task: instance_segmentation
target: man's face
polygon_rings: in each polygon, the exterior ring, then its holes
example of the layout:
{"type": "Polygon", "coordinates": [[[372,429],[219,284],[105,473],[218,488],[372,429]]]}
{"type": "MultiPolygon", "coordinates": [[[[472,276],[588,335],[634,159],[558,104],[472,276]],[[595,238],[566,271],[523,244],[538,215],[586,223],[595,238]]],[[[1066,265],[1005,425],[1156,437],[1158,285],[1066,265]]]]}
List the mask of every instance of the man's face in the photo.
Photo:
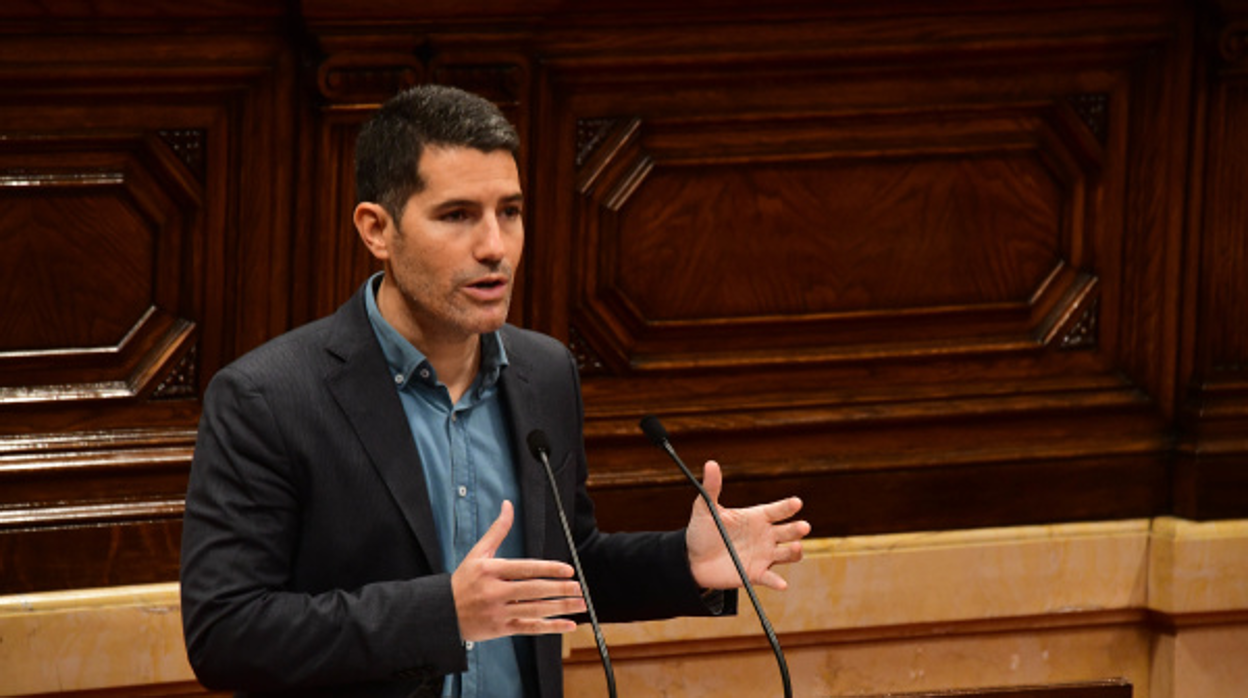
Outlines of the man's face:
{"type": "Polygon", "coordinates": [[[426,187],[408,200],[396,230],[388,230],[387,278],[400,290],[402,318],[387,318],[413,340],[456,342],[500,328],[506,319],[523,245],[522,196],[516,164],[509,151],[486,152],[464,147],[426,147],[418,165],[426,187]]]}

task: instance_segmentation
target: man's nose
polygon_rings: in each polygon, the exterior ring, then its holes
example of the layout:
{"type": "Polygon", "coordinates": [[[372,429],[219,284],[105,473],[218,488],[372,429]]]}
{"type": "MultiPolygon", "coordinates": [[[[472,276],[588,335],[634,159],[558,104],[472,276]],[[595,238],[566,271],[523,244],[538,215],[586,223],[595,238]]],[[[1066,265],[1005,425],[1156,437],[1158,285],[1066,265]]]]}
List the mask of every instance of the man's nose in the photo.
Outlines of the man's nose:
{"type": "Polygon", "coordinates": [[[476,247],[476,255],[479,259],[488,260],[499,260],[505,255],[504,232],[501,222],[496,214],[490,213],[483,216],[476,247]]]}

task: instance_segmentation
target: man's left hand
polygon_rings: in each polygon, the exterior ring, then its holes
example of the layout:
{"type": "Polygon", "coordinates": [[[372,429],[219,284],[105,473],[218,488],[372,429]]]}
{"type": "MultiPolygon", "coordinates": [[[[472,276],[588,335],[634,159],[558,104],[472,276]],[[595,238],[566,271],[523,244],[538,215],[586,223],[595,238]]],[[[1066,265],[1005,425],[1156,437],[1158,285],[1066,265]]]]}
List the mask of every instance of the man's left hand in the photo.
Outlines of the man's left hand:
{"type": "MultiPolygon", "coordinates": [[[[810,533],[812,527],[805,521],[784,522],[802,509],[801,499],[793,497],[747,508],[729,509],[719,505],[718,500],[722,487],[722,474],[718,462],[706,461],[702,484],[713,501],[741,562],[751,582],[779,590],[787,589],[787,581],[771,569],[774,565],[798,562],[802,556],[801,539],[810,533]]],[[[725,589],[741,587],[741,582],[731,558],[719,535],[714,520],[700,496],[695,502],[686,535],[686,539],[691,570],[699,586],[708,589],[725,589]]]]}

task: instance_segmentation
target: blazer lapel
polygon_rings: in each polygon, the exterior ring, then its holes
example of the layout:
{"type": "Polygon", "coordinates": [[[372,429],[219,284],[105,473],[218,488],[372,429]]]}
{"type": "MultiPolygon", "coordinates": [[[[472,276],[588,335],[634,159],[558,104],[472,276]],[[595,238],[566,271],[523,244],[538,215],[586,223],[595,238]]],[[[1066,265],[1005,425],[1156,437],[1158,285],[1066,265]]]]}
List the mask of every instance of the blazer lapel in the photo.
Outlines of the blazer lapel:
{"type": "Polygon", "coordinates": [[[509,342],[507,328],[503,328],[503,338],[509,364],[499,377],[510,425],[517,480],[521,489],[526,557],[541,559],[545,553],[546,512],[550,486],[543,466],[529,451],[527,436],[533,429],[540,428],[538,398],[529,380],[530,368],[524,356],[513,350],[513,344],[509,342]]]}
{"type": "Polygon", "coordinates": [[[431,570],[445,572],[422,465],[401,403],[389,377],[389,370],[368,319],[361,290],[334,315],[334,330],[326,349],[341,361],[325,378],[328,388],[343,411],[378,472],[393,496],[415,536],[431,570]]]}

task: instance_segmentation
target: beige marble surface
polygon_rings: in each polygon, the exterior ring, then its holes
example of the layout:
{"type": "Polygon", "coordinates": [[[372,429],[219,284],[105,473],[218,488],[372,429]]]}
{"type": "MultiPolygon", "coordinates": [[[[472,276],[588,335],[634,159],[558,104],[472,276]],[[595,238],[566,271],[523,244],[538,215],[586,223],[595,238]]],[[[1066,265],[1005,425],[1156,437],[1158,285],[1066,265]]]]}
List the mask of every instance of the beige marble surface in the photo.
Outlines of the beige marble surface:
{"type": "Polygon", "coordinates": [[[33,594],[0,597],[0,696],[193,680],[182,637],[177,584],[168,584],[33,594]]]}
{"type": "MultiPolygon", "coordinates": [[[[972,687],[1013,686],[1123,678],[1133,683],[1135,698],[1150,698],[1149,675],[1149,633],[1141,627],[1100,626],[1096,627],[961,634],[791,647],[785,651],[796,698],[875,695],[972,687]]],[[[682,698],[721,696],[780,696],[782,685],[773,655],[766,649],[689,653],[678,656],[624,657],[614,662],[619,695],[682,698]]],[[[589,661],[569,664],[565,672],[567,696],[587,697],[606,695],[601,665],[589,661]]]]}
{"type": "MultiPolygon", "coordinates": [[[[808,541],[803,562],[782,572],[791,584],[788,592],[759,589],[760,602],[778,633],[856,629],[1144,608],[1147,598],[1150,524],[1149,520],[950,532],[902,534],[808,541]]],[[[693,619],[609,626],[604,632],[610,645],[758,635],[758,622],[743,594],[741,615],[732,619],[693,619]]],[[[593,647],[592,635],[584,628],[570,638],[573,648],[593,647]]]]}
{"type": "Polygon", "coordinates": [[[1248,624],[1206,626],[1184,629],[1174,637],[1173,677],[1172,682],[1176,688],[1175,697],[1187,697],[1241,698],[1248,695],[1248,624]]]}
{"type": "Polygon", "coordinates": [[[1248,610],[1248,520],[1196,522],[1166,517],[1153,520],[1151,539],[1152,543],[1148,588],[1148,605],[1151,609],[1168,614],[1211,613],[1248,610]]]}
{"type": "MultiPolygon", "coordinates": [[[[796,696],[847,696],[979,686],[1000,686],[1122,678],[1132,681],[1136,698],[1242,698],[1248,683],[1240,653],[1248,639],[1248,521],[1201,523],[1164,519],[877,536],[810,541],[805,561],[785,573],[792,585],[788,593],[760,590],[762,606],[786,645],[796,696]],[[1158,632],[1145,621],[1151,610],[1182,626],[1172,635],[1158,632]]],[[[616,655],[617,681],[634,695],[690,696],[778,694],[779,672],[744,596],[742,613],[734,619],[695,619],[608,626],[604,632],[616,655]]],[[[569,637],[568,695],[602,695],[603,680],[588,628],[569,637]]]]}
{"type": "MultiPolygon", "coordinates": [[[[759,590],[763,606],[784,641],[796,696],[849,696],[961,687],[1078,681],[1124,676],[1134,684],[1136,698],[1241,697],[1248,692],[1248,525],[1248,520],[1204,523],[1163,519],[810,540],[805,562],[785,569],[792,588],[786,593],[759,590]],[[1158,613],[1170,630],[1148,623],[1148,612],[1158,613]]],[[[193,680],[183,650],[176,583],[0,597],[0,696],[193,680]]],[[[779,695],[779,676],[748,601],[744,596],[738,618],[687,619],[606,627],[622,696],[779,695]]],[[[591,632],[584,627],[566,641],[568,696],[606,695],[591,632]]]]}

